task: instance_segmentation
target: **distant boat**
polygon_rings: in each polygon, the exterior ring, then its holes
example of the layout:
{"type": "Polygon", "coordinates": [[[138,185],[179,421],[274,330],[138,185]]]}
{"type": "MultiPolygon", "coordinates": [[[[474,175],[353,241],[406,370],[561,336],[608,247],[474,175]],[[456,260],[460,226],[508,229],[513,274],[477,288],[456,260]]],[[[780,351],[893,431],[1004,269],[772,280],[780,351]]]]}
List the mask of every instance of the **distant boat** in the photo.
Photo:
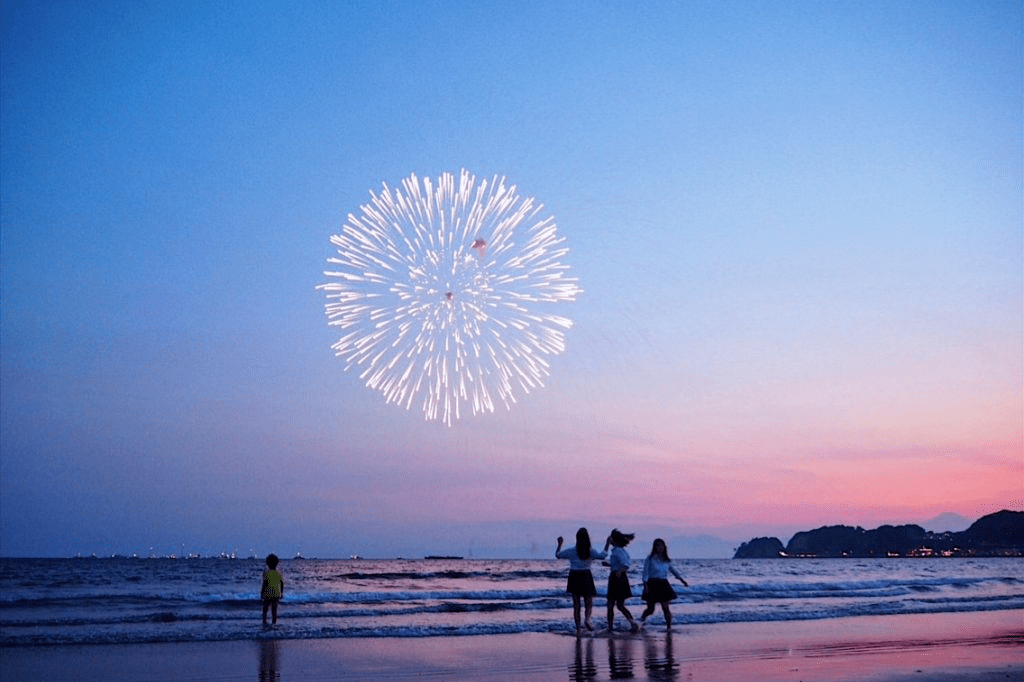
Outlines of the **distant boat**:
{"type": "Polygon", "coordinates": [[[465,557],[460,556],[450,555],[429,555],[425,557],[425,560],[461,560],[465,557]]]}

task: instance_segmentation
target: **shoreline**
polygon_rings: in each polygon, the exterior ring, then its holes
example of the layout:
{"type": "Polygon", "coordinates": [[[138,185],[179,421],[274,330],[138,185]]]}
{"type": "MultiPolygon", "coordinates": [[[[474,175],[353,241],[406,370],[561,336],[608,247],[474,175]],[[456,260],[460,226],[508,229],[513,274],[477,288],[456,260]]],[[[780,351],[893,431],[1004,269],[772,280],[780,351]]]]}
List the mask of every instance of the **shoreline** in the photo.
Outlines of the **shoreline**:
{"type": "Polygon", "coordinates": [[[605,680],[629,677],[639,680],[688,679],[710,682],[753,678],[773,682],[880,682],[970,680],[981,682],[1024,678],[1024,610],[915,615],[865,616],[816,621],[785,621],[676,626],[671,634],[653,624],[639,634],[616,632],[613,636],[541,633],[409,638],[355,638],[135,644],[55,645],[0,648],[0,682],[28,679],[46,679],[58,682],[89,678],[128,682],[222,680],[387,680],[425,677],[456,682],[475,680],[605,680]]]}

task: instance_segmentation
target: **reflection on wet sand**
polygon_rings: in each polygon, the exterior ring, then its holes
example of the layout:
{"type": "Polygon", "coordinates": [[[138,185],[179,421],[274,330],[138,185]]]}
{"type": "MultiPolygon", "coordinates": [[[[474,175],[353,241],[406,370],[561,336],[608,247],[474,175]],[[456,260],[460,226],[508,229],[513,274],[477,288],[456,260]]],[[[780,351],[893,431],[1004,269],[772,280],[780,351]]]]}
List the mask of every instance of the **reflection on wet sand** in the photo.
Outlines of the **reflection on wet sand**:
{"type": "Polygon", "coordinates": [[[659,637],[648,636],[644,638],[644,665],[650,680],[672,680],[679,676],[680,669],[673,656],[672,633],[667,631],[662,641],[659,637]],[[659,642],[663,643],[663,647],[659,653],[659,642]]]}
{"type": "Polygon", "coordinates": [[[608,654],[610,679],[631,679],[635,677],[634,670],[634,639],[630,637],[621,639],[613,637],[608,639],[608,654]]]}
{"type": "MultiPolygon", "coordinates": [[[[671,633],[657,635],[629,636],[611,636],[606,639],[608,662],[607,676],[613,680],[636,679],[637,675],[636,669],[637,650],[642,638],[643,654],[643,665],[647,675],[641,673],[639,678],[650,680],[676,680],[680,675],[681,669],[673,654],[673,638],[671,633]]],[[[594,657],[595,639],[587,637],[576,639],[573,662],[568,665],[568,674],[570,682],[589,682],[599,679],[604,679],[604,671],[599,669],[594,657]]]]}
{"type": "Polygon", "coordinates": [[[569,667],[569,678],[571,682],[579,682],[596,679],[598,671],[594,659],[594,643],[593,639],[587,638],[585,639],[577,638],[575,644],[575,653],[574,662],[569,667]]]}
{"type": "Polygon", "coordinates": [[[258,646],[258,682],[279,682],[281,678],[279,664],[278,666],[280,640],[269,639],[259,641],[258,646]]]}

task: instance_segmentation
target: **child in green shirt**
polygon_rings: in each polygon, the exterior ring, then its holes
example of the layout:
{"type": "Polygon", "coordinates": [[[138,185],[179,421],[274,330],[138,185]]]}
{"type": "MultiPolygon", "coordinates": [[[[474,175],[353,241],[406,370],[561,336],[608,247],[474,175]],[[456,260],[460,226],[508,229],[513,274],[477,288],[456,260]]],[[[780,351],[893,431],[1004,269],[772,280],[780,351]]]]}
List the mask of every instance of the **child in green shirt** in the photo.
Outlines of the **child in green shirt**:
{"type": "Polygon", "coordinates": [[[279,562],[278,557],[274,554],[269,554],[266,559],[267,569],[263,572],[261,588],[262,608],[262,614],[263,624],[267,623],[268,608],[272,614],[272,623],[276,624],[277,620],[278,604],[284,593],[284,580],[282,576],[276,569],[279,562]]]}

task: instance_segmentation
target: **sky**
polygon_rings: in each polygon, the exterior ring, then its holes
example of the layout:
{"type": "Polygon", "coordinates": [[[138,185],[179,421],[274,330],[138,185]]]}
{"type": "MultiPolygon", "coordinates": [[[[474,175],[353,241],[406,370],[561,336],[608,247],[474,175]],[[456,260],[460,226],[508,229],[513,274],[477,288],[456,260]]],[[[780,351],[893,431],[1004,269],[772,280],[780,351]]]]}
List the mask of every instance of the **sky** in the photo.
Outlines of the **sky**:
{"type": "Polygon", "coordinates": [[[922,523],[944,512],[972,519],[1003,509],[1024,510],[1024,212],[1022,169],[1024,11],[1020,2],[516,2],[7,2],[0,6],[0,556],[300,552],[306,556],[550,556],[557,537],[587,526],[600,539],[613,527],[637,533],[639,547],[661,535],[675,556],[725,555],[742,540],[835,524],[922,523]],[[560,311],[575,322],[543,386],[507,409],[443,424],[386,402],[334,356],[322,290],[335,232],[382,186],[465,169],[482,179],[500,175],[553,216],[582,293],[560,311]]]}

